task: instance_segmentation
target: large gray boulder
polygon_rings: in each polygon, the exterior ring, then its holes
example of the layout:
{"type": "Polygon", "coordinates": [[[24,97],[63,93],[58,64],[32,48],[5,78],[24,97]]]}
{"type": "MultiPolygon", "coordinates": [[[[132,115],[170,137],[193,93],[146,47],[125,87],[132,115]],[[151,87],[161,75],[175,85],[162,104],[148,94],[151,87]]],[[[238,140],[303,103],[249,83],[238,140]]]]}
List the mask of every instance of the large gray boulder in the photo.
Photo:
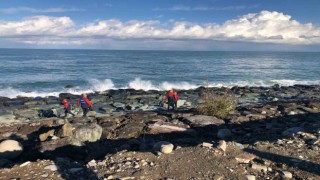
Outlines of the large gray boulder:
{"type": "Polygon", "coordinates": [[[218,126],[226,124],[225,123],[224,121],[213,116],[197,115],[193,116],[184,118],[184,121],[191,125],[193,127],[202,127],[210,125],[214,125],[218,126]]]}
{"type": "Polygon", "coordinates": [[[12,140],[5,140],[0,143],[0,159],[14,159],[18,157],[22,152],[23,151],[23,147],[18,141],[12,140]]]}
{"type": "Polygon", "coordinates": [[[87,124],[79,125],[75,126],[75,128],[73,131],[73,138],[78,141],[81,142],[94,142],[100,139],[102,134],[102,127],[97,124],[93,123],[91,124],[87,124]]]}

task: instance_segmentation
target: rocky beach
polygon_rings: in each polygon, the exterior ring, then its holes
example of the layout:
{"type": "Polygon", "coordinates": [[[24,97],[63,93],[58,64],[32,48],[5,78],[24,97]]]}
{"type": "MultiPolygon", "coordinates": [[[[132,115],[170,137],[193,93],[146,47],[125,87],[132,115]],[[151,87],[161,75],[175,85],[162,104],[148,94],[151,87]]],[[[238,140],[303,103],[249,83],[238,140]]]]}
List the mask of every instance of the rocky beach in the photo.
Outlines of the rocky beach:
{"type": "Polygon", "coordinates": [[[192,90],[178,90],[180,97],[177,109],[169,111],[164,107],[159,106],[159,100],[166,92],[152,90],[148,91],[129,89],[110,90],[88,94],[94,108],[88,114],[88,118],[82,118],[82,109],[74,107],[80,96],[66,93],[62,93],[57,97],[20,97],[14,98],[0,97],[0,179],[119,179],[123,180],[136,179],[167,179],[188,179],[192,180],[205,179],[221,180],[226,179],[304,179],[313,180],[320,179],[320,85],[305,85],[283,86],[275,85],[270,87],[252,87],[210,88],[211,92],[222,93],[227,90],[233,93],[237,103],[236,108],[224,117],[218,117],[202,115],[196,111],[196,107],[202,103],[199,97],[207,89],[202,87],[192,90]],[[72,112],[77,116],[64,118],[64,111],[61,99],[67,97],[73,106],[72,112]]]}

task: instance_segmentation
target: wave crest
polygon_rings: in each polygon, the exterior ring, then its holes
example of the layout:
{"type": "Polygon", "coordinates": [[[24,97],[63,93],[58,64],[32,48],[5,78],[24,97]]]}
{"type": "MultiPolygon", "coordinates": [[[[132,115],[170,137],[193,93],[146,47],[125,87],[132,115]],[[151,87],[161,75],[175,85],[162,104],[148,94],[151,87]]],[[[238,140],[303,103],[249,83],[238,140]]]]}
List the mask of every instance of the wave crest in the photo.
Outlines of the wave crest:
{"type": "MultiPolygon", "coordinates": [[[[139,90],[146,90],[144,91],[153,90],[168,90],[172,89],[185,90],[194,89],[204,85],[207,83],[203,82],[202,84],[194,84],[187,82],[167,82],[167,81],[156,84],[149,80],[144,80],[140,78],[136,78],[132,81],[131,81],[124,86],[116,86],[111,79],[97,80],[99,79],[92,79],[88,81],[90,85],[89,87],[79,87],[67,89],[61,88],[61,90],[43,91],[37,91],[25,92],[22,90],[16,89],[9,87],[0,90],[0,96],[5,97],[14,98],[18,96],[31,97],[38,97],[57,96],[61,93],[70,93],[78,95],[85,92],[87,93],[94,92],[99,92],[111,89],[127,89],[129,88],[139,90]]],[[[267,87],[276,84],[283,86],[291,86],[296,84],[311,85],[320,84],[320,80],[313,80],[315,81],[307,80],[302,81],[298,80],[291,80],[282,79],[278,80],[261,80],[247,81],[225,82],[221,83],[217,82],[209,82],[208,87],[222,87],[245,86],[262,86],[267,87]]]]}

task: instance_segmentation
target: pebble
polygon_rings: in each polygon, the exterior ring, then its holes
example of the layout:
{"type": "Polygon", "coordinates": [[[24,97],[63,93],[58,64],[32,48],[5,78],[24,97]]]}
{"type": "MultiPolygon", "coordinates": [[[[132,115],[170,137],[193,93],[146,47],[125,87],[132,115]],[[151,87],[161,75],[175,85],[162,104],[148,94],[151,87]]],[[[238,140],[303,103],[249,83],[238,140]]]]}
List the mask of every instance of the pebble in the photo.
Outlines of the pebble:
{"type": "Polygon", "coordinates": [[[261,172],[262,171],[267,172],[267,167],[265,166],[260,165],[256,164],[252,164],[251,168],[253,169],[261,172]]]}
{"type": "Polygon", "coordinates": [[[227,145],[225,141],[224,140],[220,140],[219,143],[218,148],[222,150],[224,153],[226,151],[227,145]]]}
{"type": "Polygon", "coordinates": [[[53,165],[49,165],[44,168],[45,169],[53,171],[57,171],[58,169],[58,167],[56,165],[52,164],[53,165]]]}
{"type": "Polygon", "coordinates": [[[202,145],[202,147],[212,148],[213,146],[213,144],[205,142],[203,142],[202,145]]]}
{"type": "Polygon", "coordinates": [[[246,175],[246,179],[249,180],[255,180],[257,178],[253,175],[246,175]]]}
{"type": "Polygon", "coordinates": [[[22,167],[23,167],[28,165],[32,162],[28,161],[26,162],[24,162],[24,163],[19,166],[22,167]]]}
{"type": "Polygon", "coordinates": [[[235,159],[240,163],[242,163],[247,164],[255,158],[255,156],[251,154],[244,153],[242,154],[241,154],[237,156],[236,157],[235,159]]]}
{"type": "Polygon", "coordinates": [[[89,162],[88,163],[89,166],[91,167],[95,167],[97,164],[95,160],[94,159],[89,162]]]}
{"type": "Polygon", "coordinates": [[[49,176],[46,172],[45,174],[42,174],[41,177],[46,178],[49,176]]]}
{"type": "Polygon", "coordinates": [[[281,175],[283,178],[290,179],[292,178],[292,173],[287,171],[282,171],[281,175]]]}

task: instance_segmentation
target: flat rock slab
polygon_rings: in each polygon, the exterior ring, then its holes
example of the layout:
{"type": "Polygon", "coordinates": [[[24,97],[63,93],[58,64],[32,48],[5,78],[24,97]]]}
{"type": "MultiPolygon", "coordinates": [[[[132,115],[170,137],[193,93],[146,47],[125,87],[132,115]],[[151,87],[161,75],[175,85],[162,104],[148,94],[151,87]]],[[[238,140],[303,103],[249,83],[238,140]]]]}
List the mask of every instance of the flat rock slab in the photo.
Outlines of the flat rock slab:
{"type": "Polygon", "coordinates": [[[213,116],[197,115],[193,116],[184,118],[184,121],[189,124],[193,127],[202,127],[210,125],[221,126],[219,125],[224,125],[225,123],[224,121],[213,116]]]}

